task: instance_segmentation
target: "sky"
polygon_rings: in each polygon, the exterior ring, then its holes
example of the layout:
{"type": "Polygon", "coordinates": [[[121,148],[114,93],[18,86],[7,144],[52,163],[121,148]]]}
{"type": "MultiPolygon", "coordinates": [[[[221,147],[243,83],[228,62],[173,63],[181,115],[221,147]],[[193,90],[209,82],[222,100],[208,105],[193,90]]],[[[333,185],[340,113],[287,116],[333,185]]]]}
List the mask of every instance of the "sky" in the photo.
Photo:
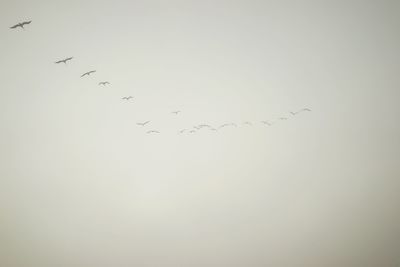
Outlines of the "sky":
{"type": "Polygon", "coordinates": [[[129,267],[233,267],[311,267],[395,267],[400,266],[400,134],[399,117],[400,55],[400,2],[387,0],[319,0],[245,0],[177,0],[115,1],[0,0],[0,266],[19,267],[129,267]],[[202,129],[192,133],[177,133],[200,124],[211,124],[217,131],[202,129]],[[24,29],[10,29],[15,23],[31,21],[24,29]],[[224,123],[236,123],[237,127],[217,128],[224,123]],[[66,64],[53,63],[68,57],[74,58],[66,64]],[[304,108],[312,109],[294,116],[290,113],[304,108]],[[89,70],[97,70],[89,76],[79,77],[89,70]],[[110,81],[108,86],[98,86],[100,81],[110,81]],[[144,128],[135,123],[150,121],[144,128]],[[126,96],[134,96],[129,102],[121,99],[126,96]],[[271,126],[263,124],[263,120],[273,122],[271,126]],[[150,129],[161,133],[148,134],[150,129]]]}

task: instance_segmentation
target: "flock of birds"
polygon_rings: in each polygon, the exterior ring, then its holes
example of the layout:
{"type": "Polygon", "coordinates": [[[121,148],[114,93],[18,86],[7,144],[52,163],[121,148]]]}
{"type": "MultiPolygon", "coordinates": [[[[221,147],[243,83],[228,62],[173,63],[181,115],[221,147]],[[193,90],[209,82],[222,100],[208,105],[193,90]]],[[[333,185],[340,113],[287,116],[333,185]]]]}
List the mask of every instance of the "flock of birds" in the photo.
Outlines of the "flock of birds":
{"type": "MultiPolygon", "coordinates": [[[[188,133],[192,134],[203,129],[208,129],[211,131],[217,131],[223,128],[228,127],[238,127],[238,124],[234,123],[225,123],[216,127],[206,124],[202,124],[196,125],[190,128],[186,128],[178,131],[179,134],[188,133]]],[[[283,121],[288,119],[288,117],[279,117],[274,121],[268,121],[264,120],[259,123],[264,125],[271,126],[278,121],[283,121]]],[[[10,27],[10,29],[15,29],[20,28],[25,30],[24,26],[31,24],[32,21],[25,21],[16,24],[10,27]]],[[[293,117],[303,112],[309,112],[312,110],[308,108],[303,108],[295,112],[291,111],[290,113],[293,117]]],[[[73,57],[68,57],[63,59],[55,61],[54,64],[59,64],[63,63],[66,64],[70,61],[74,59],[73,57]]],[[[96,70],[91,70],[84,73],[80,76],[82,78],[86,76],[90,76],[92,74],[96,72],[96,70]]],[[[146,121],[142,122],[135,123],[139,126],[144,127],[151,123],[150,121],[146,121]]],[[[100,86],[106,86],[112,84],[108,81],[102,81],[97,84],[100,86]]],[[[160,134],[160,131],[156,130],[149,130],[145,133],[152,134],[160,134]]],[[[133,99],[133,96],[126,96],[121,99],[127,101],[133,99]]],[[[244,121],[243,125],[251,126],[254,124],[249,121],[244,121]]],[[[177,115],[182,112],[180,110],[176,110],[171,112],[172,114],[177,115]]]]}

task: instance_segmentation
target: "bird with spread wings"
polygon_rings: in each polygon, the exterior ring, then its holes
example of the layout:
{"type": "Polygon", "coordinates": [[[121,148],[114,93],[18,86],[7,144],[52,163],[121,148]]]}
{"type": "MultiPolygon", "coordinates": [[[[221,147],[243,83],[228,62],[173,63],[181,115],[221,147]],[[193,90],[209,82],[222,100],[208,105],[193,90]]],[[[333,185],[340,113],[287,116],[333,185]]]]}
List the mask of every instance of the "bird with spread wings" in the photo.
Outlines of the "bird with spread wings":
{"type": "Polygon", "coordinates": [[[62,63],[66,64],[68,60],[69,61],[73,59],[73,57],[69,57],[61,60],[56,61],[55,64],[59,64],[62,63]]]}
{"type": "Polygon", "coordinates": [[[96,70],[91,70],[93,71],[89,71],[81,75],[81,77],[88,76],[91,74],[96,72],[96,70]]]}
{"type": "Polygon", "coordinates": [[[141,122],[135,124],[138,124],[136,125],[144,126],[150,122],[151,121],[147,121],[140,123],[141,122]]]}
{"type": "Polygon", "coordinates": [[[14,25],[9,28],[11,29],[15,29],[19,27],[23,28],[21,29],[25,29],[24,26],[25,25],[27,25],[31,23],[33,21],[25,21],[14,25]]]}
{"type": "Polygon", "coordinates": [[[155,130],[151,130],[146,132],[149,134],[154,133],[155,133],[159,134],[160,132],[155,130]]]}

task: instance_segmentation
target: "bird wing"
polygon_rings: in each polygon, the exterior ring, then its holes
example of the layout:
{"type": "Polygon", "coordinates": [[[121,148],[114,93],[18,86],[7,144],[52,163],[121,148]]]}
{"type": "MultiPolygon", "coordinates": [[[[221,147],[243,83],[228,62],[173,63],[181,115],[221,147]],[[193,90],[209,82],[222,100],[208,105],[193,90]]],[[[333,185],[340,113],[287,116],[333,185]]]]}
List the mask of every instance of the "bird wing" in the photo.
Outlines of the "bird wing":
{"type": "Polygon", "coordinates": [[[22,25],[30,24],[32,21],[24,21],[26,22],[22,22],[22,25]]]}
{"type": "Polygon", "coordinates": [[[21,26],[20,24],[17,24],[11,27],[9,28],[14,29],[21,26]]]}
{"type": "Polygon", "coordinates": [[[83,76],[90,74],[87,72],[83,74],[82,73],[81,77],[85,77],[83,76]]]}

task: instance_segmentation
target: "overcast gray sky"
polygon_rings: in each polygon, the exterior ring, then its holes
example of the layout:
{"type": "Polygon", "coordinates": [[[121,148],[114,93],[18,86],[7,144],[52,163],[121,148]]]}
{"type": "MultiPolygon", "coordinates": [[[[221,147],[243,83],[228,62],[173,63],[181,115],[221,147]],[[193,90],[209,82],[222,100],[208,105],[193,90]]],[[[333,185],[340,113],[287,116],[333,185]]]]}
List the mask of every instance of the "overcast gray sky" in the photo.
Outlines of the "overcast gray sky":
{"type": "Polygon", "coordinates": [[[227,1],[223,0],[181,1],[108,1],[0,0],[0,266],[21,267],[126,267],[130,266],[147,267],[262,267],[318,267],[400,267],[400,128],[399,124],[400,46],[400,1],[310,1],[227,1]],[[177,134],[179,130],[204,123],[216,126],[231,122],[239,125],[214,132],[203,129],[193,134],[177,134]],[[13,25],[24,20],[33,20],[25,29],[9,29],[13,25]],[[288,117],[268,128],[259,121],[288,117]],[[293,116],[288,112],[308,107],[313,110],[293,116]],[[65,65],[53,62],[70,56],[75,57],[65,65]],[[90,70],[98,70],[88,77],[80,78],[81,74],[90,70]],[[101,88],[97,83],[106,80],[112,84],[101,88]],[[135,123],[148,120],[149,124],[142,128],[135,123]],[[161,134],[146,134],[146,130],[158,130],[161,134]],[[120,98],[130,95],[135,97],[128,102],[120,98]],[[175,110],[182,110],[178,116],[170,113],[175,110]],[[245,121],[253,122],[252,126],[243,125],[245,121]]]}

